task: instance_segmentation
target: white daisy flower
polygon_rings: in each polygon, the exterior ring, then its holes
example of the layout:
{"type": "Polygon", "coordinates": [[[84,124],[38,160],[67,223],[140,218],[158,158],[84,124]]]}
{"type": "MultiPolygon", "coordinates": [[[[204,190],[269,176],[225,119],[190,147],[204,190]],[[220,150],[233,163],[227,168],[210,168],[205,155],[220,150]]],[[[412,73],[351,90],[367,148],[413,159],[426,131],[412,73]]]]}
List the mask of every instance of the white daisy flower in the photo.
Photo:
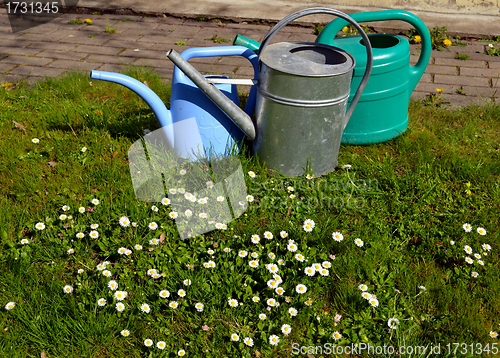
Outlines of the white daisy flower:
{"type": "Polygon", "coordinates": [[[466,232],[470,232],[472,230],[472,226],[470,224],[466,223],[464,225],[463,223],[463,228],[466,232]]]}
{"type": "Polygon", "coordinates": [[[489,334],[491,338],[496,338],[498,337],[498,333],[493,331],[490,331],[489,334]]]}
{"type": "Polygon", "coordinates": [[[171,203],[169,198],[165,197],[161,200],[162,205],[166,206],[170,204],[171,203]]]}
{"type": "Polygon", "coordinates": [[[107,277],[111,277],[112,275],[112,273],[108,270],[104,270],[103,273],[104,276],[107,277]]]}
{"type": "Polygon", "coordinates": [[[157,347],[158,348],[162,350],[165,349],[166,345],[167,344],[163,341],[158,341],[156,345],[157,347]]]}
{"type": "Polygon", "coordinates": [[[366,291],[368,290],[368,286],[364,284],[361,284],[357,287],[362,291],[366,291]]]}
{"type": "Polygon", "coordinates": [[[92,204],[96,205],[100,205],[98,204],[100,203],[98,199],[95,198],[91,200],[92,204]]]}
{"type": "Polygon", "coordinates": [[[280,296],[284,294],[285,293],[285,289],[284,291],[283,287],[277,287],[275,290],[276,294],[280,295],[280,296]]]}
{"type": "Polygon", "coordinates": [[[342,234],[338,232],[334,232],[332,235],[333,239],[338,242],[342,241],[343,240],[343,236],[342,234]]]}
{"type": "Polygon", "coordinates": [[[259,319],[261,320],[265,320],[267,318],[266,314],[262,313],[260,314],[259,315],[259,319]]]}
{"type": "Polygon", "coordinates": [[[481,255],[479,253],[475,253],[474,256],[476,259],[481,259],[481,255]]]}
{"type": "Polygon", "coordinates": [[[97,302],[98,306],[102,307],[106,305],[106,299],[104,298],[99,298],[97,302]]]}
{"type": "Polygon", "coordinates": [[[90,232],[89,235],[92,239],[96,239],[100,236],[99,235],[98,231],[94,230],[90,232]]]}
{"type": "Polygon", "coordinates": [[[246,198],[248,202],[253,202],[254,201],[254,197],[251,195],[247,195],[247,197],[246,198]]]}
{"type": "Polygon", "coordinates": [[[138,244],[137,243],[134,247],[136,251],[137,249],[139,251],[143,249],[142,245],[138,244]]]}
{"type": "Polygon", "coordinates": [[[278,336],[276,335],[271,335],[269,338],[269,343],[272,345],[278,345],[279,341],[280,341],[278,336]]]}
{"type": "Polygon", "coordinates": [[[372,298],[372,295],[369,293],[365,291],[366,292],[362,292],[361,295],[364,299],[368,300],[372,298]]]}
{"type": "Polygon", "coordinates": [[[480,260],[477,260],[477,263],[482,266],[484,266],[484,261],[480,260]]]}
{"type": "Polygon", "coordinates": [[[419,290],[420,289],[424,291],[426,291],[427,290],[425,286],[419,286],[419,290]]]}
{"type": "Polygon", "coordinates": [[[273,260],[277,257],[276,256],[274,253],[270,252],[269,254],[268,252],[268,257],[272,260],[273,260]]]}
{"type": "Polygon", "coordinates": [[[173,195],[175,195],[177,193],[177,189],[175,188],[171,188],[170,190],[169,188],[169,193],[173,195]]]}
{"type": "Polygon", "coordinates": [[[229,298],[228,303],[231,307],[238,307],[238,305],[239,305],[237,300],[235,299],[230,299],[229,298]]]}
{"type": "Polygon", "coordinates": [[[38,138],[34,138],[31,140],[34,144],[38,144],[39,143],[39,139],[38,138]]]}
{"type": "Polygon", "coordinates": [[[241,250],[240,252],[239,250],[238,256],[242,258],[246,257],[248,255],[247,251],[243,250],[241,250]]]}
{"type": "Polygon", "coordinates": [[[288,313],[292,316],[296,316],[298,313],[297,309],[293,308],[295,307],[290,307],[288,311],[288,313]]]}
{"type": "Polygon", "coordinates": [[[300,284],[296,286],[296,292],[300,294],[302,294],[306,292],[307,292],[307,287],[305,285],[301,284],[300,284]]]}
{"type": "Polygon", "coordinates": [[[257,302],[256,303],[260,301],[260,298],[257,296],[253,296],[252,299],[253,302],[257,302]]]}
{"type": "Polygon", "coordinates": [[[206,198],[200,198],[199,200],[198,198],[198,203],[204,205],[202,204],[206,204],[208,201],[208,199],[206,198]]]}
{"type": "Polygon", "coordinates": [[[63,214],[59,216],[59,219],[62,220],[66,220],[67,218],[67,216],[63,214]]]}
{"type": "Polygon", "coordinates": [[[312,226],[308,224],[304,224],[303,227],[304,231],[307,232],[312,232],[313,228],[312,226]]]}
{"type": "Polygon", "coordinates": [[[121,255],[126,254],[124,253],[128,250],[126,248],[122,247],[120,247],[117,251],[117,253],[121,255]]]}
{"type": "Polygon", "coordinates": [[[80,232],[76,234],[76,237],[80,239],[84,237],[86,235],[84,233],[80,232]]]}
{"type": "Polygon", "coordinates": [[[275,299],[273,298],[269,298],[266,302],[268,306],[273,307],[277,305],[277,303],[275,299]]]}
{"type": "Polygon", "coordinates": [[[181,169],[179,173],[181,175],[185,175],[186,174],[186,170],[185,169],[181,169]]]}
{"type": "Polygon", "coordinates": [[[253,339],[248,337],[247,337],[243,339],[243,342],[246,344],[244,345],[250,346],[250,347],[254,345],[253,339]]]}
{"type": "Polygon", "coordinates": [[[259,256],[260,255],[256,252],[252,252],[251,255],[252,258],[257,259],[259,256]]]}
{"type": "Polygon", "coordinates": [[[329,276],[329,270],[322,268],[323,269],[319,270],[320,275],[323,276],[329,276]]]}
{"type": "Polygon", "coordinates": [[[272,239],[273,239],[273,235],[270,231],[266,231],[265,233],[264,231],[264,237],[269,240],[272,239]]]}
{"type": "Polygon", "coordinates": [[[477,230],[478,233],[483,236],[487,234],[486,230],[484,228],[480,227],[478,227],[477,230]]]}
{"type": "Polygon", "coordinates": [[[80,269],[76,272],[79,274],[85,273],[84,272],[84,270],[82,269],[80,269]]]}
{"type": "Polygon", "coordinates": [[[251,178],[255,178],[256,176],[256,175],[253,171],[249,171],[248,174],[251,178]]]}
{"type": "Polygon", "coordinates": [[[106,268],[106,264],[102,263],[101,263],[97,265],[96,268],[97,270],[101,271],[105,269],[106,268]]]}
{"type": "Polygon", "coordinates": [[[332,338],[336,341],[342,338],[342,334],[341,334],[337,331],[335,331],[334,333],[333,331],[332,338]]]}
{"type": "Polygon", "coordinates": [[[259,261],[257,260],[253,260],[249,262],[249,266],[252,268],[257,268],[259,265],[259,261]]]}
{"type": "Polygon", "coordinates": [[[144,341],[144,345],[147,347],[149,347],[153,345],[153,341],[151,339],[147,339],[144,341]]]}
{"type": "Polygon", "coordinates": [[[305,258],[302,254],[299,253],[294,256],[297,261],[302,262],[306,259],[305,258]]]}
{"type": "Polygon", "coordinates": [[[473,260],[469,257],[465,257],[465,261],[469,264],[472,264],[473,262],[473,260]]]}
{"type": "Polygon", "coordinates": [[[85,207],[79,207],[78,211],[81,213],[84,213],[85,211],[85,207]]]}
{"type": "Polygon", "coordinates": [[[278,287],[279,283],[275,280],[273,279],[271,279],[267,281],[267,285],[268,287],[273,289],[278,287]]]}
{"type": "Polygon", "coordinates": [[[306,267],[304,271],[307,276],[312,276],[310,277],[314,276],[315,272],[315,269],[312,267],[306,267]]]}
{"type": "Polygon", "coordinates": [[[278,261],[278,265],[285,265],[285,261],[283,259],[279,259],[278,261]]]}
{"type": "Polygon", "coordinates": [[[226,247],[225,249],[224,247],[224,252],[228,253],[232,251],[232,249],[228,247],[226,247]]]}
{"type": "Polygon", "coordinates": [[[128,295],[126,291],[116,291],[114,294],[114,298],[119,301],[120,301],[124,300],[127,296],[128,295]]]}
{"type": "Polygon", "coordinates": [[[183,188],[178,188],[177,191],[182,194],[186,193],[185,192],[185,189],[183,188]]]}
{"type": "Polygon", "coordinates": [[[219,202],[223,202],[225,199],[225,197],[223,196],[218,196],[216,200],[219,202]]]}
{"type": "Polygon", "coordinates": [[[205,219],[209,216],[205,213],[199,213],[199,217],[205,219]]]}
{"type": "Polygon", "coordinates": [[[70,210],[70,207],[66,205],[65,204],[62,208],[63,211],[67,211],[70,210]]]}
{"type": "Polygon", "coordinates": [[[379,301],[375,298],[372,297],[369,301],[370,305],[373,307],[378,307],[379,303],[379,301]]]}
{"type": "Polygon", "coordinates": [[[108,283],[108,287],[112,290],[114,291],[115,290],[118,288],[118,283],[114,280],[110,280],[108,283]]]}
{"type": "Polygon", "coordinates": [[[159,297],[162,298],[168,298],[170,296],[170,292],[166,290],[163,290],[159,292],[159,297]]]}
{"type": "Polygon", "coordinates": [[[321,264],[322,266],[322,267],[327,269],[330,268],[331,268],[331,263],[329,261],[325,261],[321,264]]]}
{"type": "Polygon", "coordinates": [[[396,318],[390,318],[388,321],[388,325],[390,328],[391,329],[397,329],[400,323],[400,321],[396,318]]]}
{"type": "Polygon", "coordinates": [[[236,333],[232,333],[234,334],[231,334],[231,341],[235,341],[235,342],[239,341],[239,337],[236,333]]]}
{"type": "Polygon", "coordinates": [[[148,226],[150,230],[156,230],[158,226],[155,222],[151,222],[148,226]]]}
{"type": "Polygon", "coordinates": [[[173,309],[176,309],[178,307],[178,303],[176,301],[172,301],[169,303],[169,307],[173,309]]]}
{"type": "Polygon", "coordinates": [[[476,278],[478,277],[478,273],[474,271],[474,272],[471,273],[471,277],[476,278]]]}
{"type": "Polygon", "coordinates": [[[123,227],[128,227],[130,224],[130,220],[125,216],[121,216],[119,220],[119,224],[123,227]]]}
{"type": "Polygon", "coordinates": [[[266,267],[269,272],[274,274],[275,272],[276,274],[279,270],[278,266],[275,264],[267,264],[266,267]]]}
{"type": "Polygon", "coordinates": [[[186,295],[186,291],[182,289],[179,289],[177,293],[180,297],[185,297],[186,295]]]}
{"type": "Polygon", "coordinates": [[[147,303],[143,303],[140,308],[142,312],[147,313],[151,312],[150,311],[150,307],[147,303]]]}
{"type": "Polygon", "coordinates": [[[73,287],[69,285],[67,285],[63,287],[63,291],[64,293],[68,293],[68,294],[73,292],[73,287]]]}
{"type": "Polygon", "coordinates": [[[280,231],[280,234],[281,238],[285,238],[288,237],[288,233],[285,231],[280,231]]]}
{"type": "Polygon", "coordinates": [[[45,229],[45,224],[41,222],[40,222],[36,224],[35,227],[37,230],[41,230],[45,229]]]}
{"type": "Polygon", "coordinates": [[[287,245],[287,247],[288,251],[293,252],[297,251],[298,247],[297,246],[294,242],[292,242],[287,245]]]}
{"type": "Polygon", "coordinates": [[[195,307],[198,312],[202,312],[204,308],[204,304],[202,303],[197,303],[196,302],[195,307]]]}
{"type": "Polygon", "coordinates": [[[362,247],[364,244],[364,242],[360,239],[358,238],[354,240],[354,242],[358,247],[362,247]]]}
{"type": "Polygon", "coordinates": [[[318,263],[313,263],[312,266],[313,267],[315,271],[319,272],[322,268],[323,269],[322,265],[318,263]]]}
{"type": "Polygon", "coordinates": [[[303,303],[308,306],[311,306],[312,305],[312,301],[309,297],[308,300],[307,300],[303,303]]]}
{"type": "Polygon", "coordinates": [[[176,219],[178,217],[178,213],[173,211],[169,213],[169,217],[172,219],[176,219]]]}
{"type": "Polygon", "coordinates": [[[149,239],[149,244],[152,245],[159,245],[159,239],[154,238],[150,240],[149,239]]]}
{"type": "Polygon", "coordinates": [[[257,234],[253,234],[255,235],[252,235],[251,239],[252,243],[257,244],[260,242],[260,238],[257,234]]]}
{"type": "Polygon", "coordinates": [[[128,337],[130,335],[130,331],[125,329],[126,330],[123,330],[119,333],[124,337],[128,337]]]}
{"type": "Polygon", "coordinates": [[[473,251],[471,247],[467,245],[464,246],[464,251],[468,254],[472,254],[473,251]]]}
{"type": "Polygon", "coordinates": [[[287,324],[283,324],[281,328],[281,330],[283,333],[283,334],[287,335],[291,333],[291,326],[287,324]]]}
{"type": "Polygon", "coordinates": [[[185,279],[183,282],[184,285],[186,286],[190,286],[192,282],[191,281],[190,279],[185,279]]]}
{"type": "Polygon", "coordinates": [[[117,302],[119,303],[116,303],[115,307],[118,312],[123,312],[125,309],[125,305],[121,302],[117,302]]]}
{"type": "Polygon", "coordinates": [[[491,250],[491,246],[488,244],[482,244],[482,249],[485,251],[489,251],[491,250]]]}
{"type": "Polygon", "coordinates": [[[207,188],[210,189],[214,187],[214,185],[212,181],[207,181],[206,184],[207,188]]]}

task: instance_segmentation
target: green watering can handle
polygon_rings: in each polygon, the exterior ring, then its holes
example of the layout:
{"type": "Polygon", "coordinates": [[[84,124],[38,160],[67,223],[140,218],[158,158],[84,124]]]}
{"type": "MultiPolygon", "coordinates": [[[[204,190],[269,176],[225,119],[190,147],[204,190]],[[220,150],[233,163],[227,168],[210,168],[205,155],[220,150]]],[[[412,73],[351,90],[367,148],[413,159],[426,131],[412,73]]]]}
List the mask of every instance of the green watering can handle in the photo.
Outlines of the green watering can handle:
{"type": "Polygon", "coordinates": [[[342,130],[344,130],[367,83],[372,69],[373,58],[372,47],[368,37],[362,29],[360,25],[348,15],[340,11],[334,9],[323,7],[312,7],[292,13],[284,18],[279,22],[268,32],[263,40],[258,53],[260,64],[260,58],[266,46],[274,35],[292,21],[307,15],[316,14],[328,14],[336,16],[340,19],[345,19],[345,23],[351,23],[360,33],[366,43],[367,61],[364,75],[352,100],[346,113],[342,130]]]}
{"type": "MultiPolygon", "coordinates": [[[[422,50],[418,61],[415,65],[410,67],[409,92],[411,94],[418,83],[426,68],[430,58],[431,52],[431,38],[428,30],[424,23],[416,16],[410,12],[399,10],[384,10],[382,11],[353,13],[349,15],[357,22],[368,22],[392,20],[399,20],[404,21],[414,26],[421,37],[422,43],[422,50]]],[[[349,23],[341,18],[332,21],[322,30],[316,40],[317,43],[327,43],[335,45],[333,40],[339,31],[349,23]]]]}

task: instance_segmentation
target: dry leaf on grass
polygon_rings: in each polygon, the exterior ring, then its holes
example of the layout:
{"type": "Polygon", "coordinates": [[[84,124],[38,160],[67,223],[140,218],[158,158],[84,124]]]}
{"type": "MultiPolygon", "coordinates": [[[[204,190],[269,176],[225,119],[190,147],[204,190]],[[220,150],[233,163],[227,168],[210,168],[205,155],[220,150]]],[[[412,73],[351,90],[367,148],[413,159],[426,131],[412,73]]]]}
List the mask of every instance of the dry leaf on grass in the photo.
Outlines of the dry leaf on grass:
{"type": "Polygon", "coordinates": [[[19,123],[14,121],[12,121],[12,122],[16,128],[17,128],[23,131],[24,132],[26,132],[26,127],[19,123]]]}

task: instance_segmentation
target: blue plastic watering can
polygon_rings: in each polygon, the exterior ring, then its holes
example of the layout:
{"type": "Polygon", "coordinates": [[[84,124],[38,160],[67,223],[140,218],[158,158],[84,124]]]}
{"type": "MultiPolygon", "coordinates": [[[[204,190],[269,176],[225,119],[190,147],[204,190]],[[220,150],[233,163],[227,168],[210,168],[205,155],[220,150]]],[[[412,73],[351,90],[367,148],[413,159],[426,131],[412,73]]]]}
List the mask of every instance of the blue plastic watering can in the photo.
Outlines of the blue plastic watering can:
{"type": "MultiPolygon", "coordinates": [[[[91,71],[90,78],[108,81],[120,84],[130,89],[140,96],[150,107],[156,116],[161,126],[165,127],[177,122],[195,117],[207,157],[211,155],[228,154],[229,150],[237,150],[244,136],[243,132],[233,123],[221,109],[216,105],[181,71],[175,66],[173,74],[171,93],[170,110],[168,110],[163,102],[149,87],[129,76],[113,72],[91,71]]],[[[216,47],[190,48],[182,52],[181,56],[187,61],[194,58],[230,56],[241,56],[247,58],[254,67],[254,79],[258,78],[258,56],[252,51],[245,47],[239,46],[220,46],[216,47]]],[[[224,93],[230,100],[239,106],[239,98],[237,88],[234,83],[218,83],[213,85],[224,93]]],[[[171,129],[165,133],[173,148],[175,142],[183,141],[184,136],[187,143],[191,133],[188,129],[180,133],[173,133],[171,129]]],[[[251,117],[255,108],[256,94],[256,89],[253,85],[244,111],[251,117]]],[[[231,82],[229,77],[214,75],[206,75],[207,80],[225,80],[231,82]]],[[[176,147],[180,147],[177,143],[176,147]]]]}

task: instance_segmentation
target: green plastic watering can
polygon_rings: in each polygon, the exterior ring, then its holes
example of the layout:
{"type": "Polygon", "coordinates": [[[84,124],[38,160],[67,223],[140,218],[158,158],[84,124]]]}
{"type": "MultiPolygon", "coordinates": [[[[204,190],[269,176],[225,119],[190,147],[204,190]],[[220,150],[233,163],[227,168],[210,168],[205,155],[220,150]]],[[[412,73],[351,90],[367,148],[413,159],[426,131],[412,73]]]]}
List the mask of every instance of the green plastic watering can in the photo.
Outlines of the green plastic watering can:
{"type": "MultiPolygon", "coordinates": [[[[407,22],[416,28],[421,38],[422,51],[416,65],[410,66],[410,49],[408,40],[401,36],[382,34],[376,34],[368,35],[373,51],[373,65],[371,74],[366,87],[346,127],[342,137],[342,144],[362,145],[383,142],[395,137],[404,132],[408,126],[408,106],[410,97],[426,68],[430,58],[431,50],[431,40],[429,32],[424,23],[416,16],[408,12],[400,10],[386,10],[373,12],[354,13],[349,15],[357,22],[367,22],[393,20],[399,20],[407,22]]],[[[356,89],[362,78],[366,65],[366,50],[362,36],[351,36],[335,38],[338,32],[348,25],[347,21],[337,18],[326,26],[316,39],[317,43],[339,47],[352,55],[356,61],[351,89],[356,89]]],[[[351,92],[349,102],[355,94],[351,92]]]]}

